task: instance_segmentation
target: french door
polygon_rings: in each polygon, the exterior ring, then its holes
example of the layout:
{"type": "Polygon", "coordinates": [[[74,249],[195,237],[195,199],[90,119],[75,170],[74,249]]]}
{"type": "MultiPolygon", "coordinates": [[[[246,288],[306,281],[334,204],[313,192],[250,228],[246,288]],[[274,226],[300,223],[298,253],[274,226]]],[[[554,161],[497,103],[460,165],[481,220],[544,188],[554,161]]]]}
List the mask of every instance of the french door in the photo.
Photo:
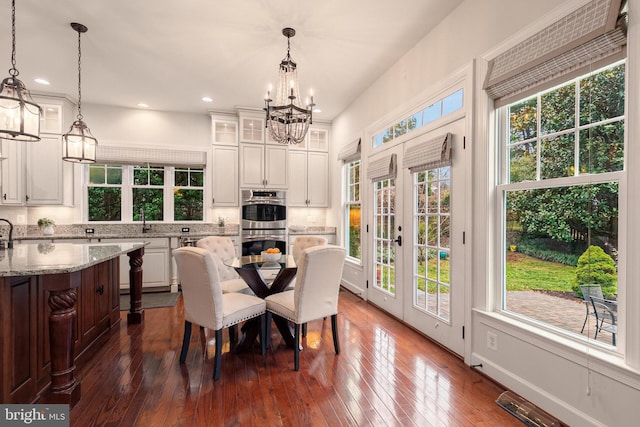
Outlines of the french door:
{"type": "Polygon", "coordinates": [[[402,157],[402,146],[396,146],[378,155],[369,158],[369,168],[372,164],[385,165],[395,160],[395,172],[390,176],[371,179],[372,195],[372,218],[370,230],[371,244],[367,246],[372,249],[372,274],[368,296],[369,300],[394,316],[402,319],[403,309],[403,303],[402,298],[404,289],[401,285],[404,272],[402,268],[403,263],[402,240],[403,229],[402,224],[402,195],[403,181],[397,165],[397,159],[402,157]]]}
{"type": "Polygon", "coordinates": [[[396,178],[371,181],[373,226],[369,236],[373,250],[370,285],[367,296],[373,303],[460,355],[464,354],[463,334],[465,290],[465,248],[463,240],[466,210],[465,182],[466,176],[466,155],[463,149],[463,137],[465,130],[465,120],[461,119],[393,148],[398,157],[398,166],[396,178]],[[450,135],[453,157],[449,164],[414,171],[404,167],[402,159],[412,147],[423,146],[446,134],[450,135]]]}

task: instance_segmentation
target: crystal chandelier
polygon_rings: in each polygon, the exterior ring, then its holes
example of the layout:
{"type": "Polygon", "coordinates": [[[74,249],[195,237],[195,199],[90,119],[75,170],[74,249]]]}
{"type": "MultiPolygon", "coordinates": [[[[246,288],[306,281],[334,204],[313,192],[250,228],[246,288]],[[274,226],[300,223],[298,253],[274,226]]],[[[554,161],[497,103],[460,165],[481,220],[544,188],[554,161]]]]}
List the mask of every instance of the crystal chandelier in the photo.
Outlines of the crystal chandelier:
{"type": "Polygon", "coordinates": [[[32,142],[39,141],[41,108],[40,106],[34,103],[28,91],[22,82],[16,77],[20,74],[16,67],[16,61],[15,0],[12,0],[12,45],[11,62],[12,66],[9,71],[10,77],[5,78],[0,85],[0,138],[16,141],[25,141],[32,142]]]}
{"type": "Polygon", "coordinates": [[[71,126],[67,134],[63,135],[63,160],[78,163],[94,163],[96,160],[96,153],[97,139],[93,137],[89,129],[83,120],[81,109],[81,34],[87,32],[88,28],[82,24],[76,23],[70,23],[71,27],[78,32],[78,111],[77,118],[71,126]]]}
{"type": "Polygon", "coordinates": [[[274,141],[285,144],[298,144],[303,142],[312,121],[312,114],[314,105],[312,93],[310,97],[310,102],[307,102],[306,108],[302,108],[299,98],[299,91],[296,64],[290,57],[290,40],[296,33],[293,28],[283,28],[282,33],[287,39],[287,53],[279,68],[279,78],[274,106],[270,90],[269,90],[265,99],[266,125],[274,141]]]}

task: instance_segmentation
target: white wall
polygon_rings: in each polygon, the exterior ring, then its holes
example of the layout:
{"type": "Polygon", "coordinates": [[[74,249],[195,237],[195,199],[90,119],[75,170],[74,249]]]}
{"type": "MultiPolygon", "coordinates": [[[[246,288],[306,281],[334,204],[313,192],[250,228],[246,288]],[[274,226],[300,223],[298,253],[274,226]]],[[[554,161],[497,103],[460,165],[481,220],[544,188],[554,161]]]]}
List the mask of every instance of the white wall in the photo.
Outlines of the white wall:
{"type": "MultiPolygon", "coordinates": [[[[473,312],[468,314],[471,344],[465,354],[465,363],[482,364],[481,371],[552,413],[571,425],[634,425],[634,402],[640,401],[640,373],[633,367],[640,352],[637,333],[627,338],[627,361],[602,351],[585,351],[585,346],[559,339],[485,310],[491,306],[492,284],[490,271],[491,251],[490,219],[485,212],[490,209],[488,176],[493,172],[490,168],[491,151],[488,136],[489,121],[488,112],[474,104],[474,166],[474,199],[471,211],[475,218],[471,232],[473,248],[473,278],[467,286],[467,298],[472,298],[473,312]],[[499,351],[488,350],[486,344],[487,330],[498,334],[499,351]]],[[[341,145],[362,136],[362,157],[365,162],[370,149],[370,135],[400,118],[418,102],[434,96],[439,83],[470,63],[481,64],[484,56],[515,36],[520,36],[545,21],[559,9],[574,8],[587,0],[568,0],[561,2],[554,0],[467,0],[363,93],[334,121],[332,132],[333,152],[339,152],[341,145]]],[[[336,159],[332,164],[332,208],[327,221],[341,225],[341,164],[336,159]]],[[[365,275],[359,266],[347,264],[344,275],[356,286],[364,286],[365,275]]],[[[637,114],[640,91],[635,79],[629,85],[629,115],[637,114]]],[[[628,258],[638,251],[638,227],[631,225],[628,229],[636,238],[629,237],[628,258]]],[[[638,48],[629,48],[629,76],[637,76],[638,48]]],[[[640,268],[630,264],[625,276],[628,283],[640,276],[640,268]]],[[[626,294],[628,306],[633,307],[640,305],[640,291],[626,294]]],[[[477,72],[473,99],[480,98],[483,74],[477,72]]],[[[640,133],[629,119],[628,136],[630,141],[637,140],[640,133]]],[[[631,24],[629,46],[633,47],[638,39],[631,24]]],[[[631,23],[633,8],[640,0],[630,0],[631,23]]],[[[631,200],[629,208],[640,209],[640,204],[631,200]]],[[[638,158],[630,148],[627,160],[638,158]]],[[[638,318],[627,316],[627,323],[638,318]]]]}

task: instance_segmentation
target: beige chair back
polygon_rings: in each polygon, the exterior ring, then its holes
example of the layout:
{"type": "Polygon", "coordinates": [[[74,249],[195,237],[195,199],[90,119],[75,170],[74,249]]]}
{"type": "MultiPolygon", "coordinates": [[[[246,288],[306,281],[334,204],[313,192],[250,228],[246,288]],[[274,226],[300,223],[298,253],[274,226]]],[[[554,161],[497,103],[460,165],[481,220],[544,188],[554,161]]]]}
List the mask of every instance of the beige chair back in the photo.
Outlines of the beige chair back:
{"type": "Polygon", "coordinates": [[[294,312],[295,322],[299,324],[338,313],[338,296],[340,284],[346,253],[345,249],[337,246],[324,244],[319,246],[313,246],[303,250],[298,265],[296,284],[294,290],[294,312]]]}
{"type": "Polygon", "coordinates": [[[181,282],[184,305],[185,320],[214,330],[221,329],[223,325],[222,294],[217,267],[212,256],[209,251],[196,247],[180,247],[173,252],[181,282]]]}
{"type": "Polygon", "coordinates": [[[239,278],[239,276],[233,268],[224,265],[223,260],[234,258],[236,254],[235,246],[230,238],[226,236],[208,236],[197,241],[196,246],[210,252],[217,266],[220,278],[220,281],[225,281],[239,278]]]}
{"type": "Polygon", "coordinates": [[[328,242],[327,238],[319,236],[298,236],[295,240],[292,250],[292,254],[295,261],[298,263],[304,249],[315,246],[326,245],[328,242]]]}

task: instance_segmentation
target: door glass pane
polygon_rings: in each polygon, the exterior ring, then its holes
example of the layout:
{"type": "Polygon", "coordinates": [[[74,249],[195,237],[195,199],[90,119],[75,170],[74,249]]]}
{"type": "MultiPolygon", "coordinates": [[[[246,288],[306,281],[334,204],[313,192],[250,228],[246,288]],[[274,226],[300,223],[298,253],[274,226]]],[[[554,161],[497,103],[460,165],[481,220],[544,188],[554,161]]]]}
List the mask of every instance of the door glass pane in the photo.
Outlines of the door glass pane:
{"type": "Polygon", "coordinates": [[[449,270],[451,253],[450,246],[450,166],[413,174],[414,184],[414,200],[413,213],[415,228],[413,242],[414,247],[413,290],[413,303],[415,307],[448,321],[450,312],[450,285],[449,270]],[[427,213],[423,207],[427,205],[427,213]]]}
{"type": "Polygon", "coordinates": [[[374,183],[374,213],[375,217],[374,242],[375,253],[374,258],[375,279],[374,286],[380,290],[395,296],[395,246],[394,241],[395,197],[395,179],[388,179],[374,183]]]}

